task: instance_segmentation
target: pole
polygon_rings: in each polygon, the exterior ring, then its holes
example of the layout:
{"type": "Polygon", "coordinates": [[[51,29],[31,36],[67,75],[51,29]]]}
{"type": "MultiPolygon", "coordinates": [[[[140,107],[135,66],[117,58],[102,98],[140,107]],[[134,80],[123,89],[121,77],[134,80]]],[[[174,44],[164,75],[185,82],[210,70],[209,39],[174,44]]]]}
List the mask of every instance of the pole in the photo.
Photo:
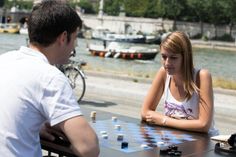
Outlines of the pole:
{"type": "Polygon", "coordinates": [[[101,19],[101,27],[103,24],[103,10],[104,0],[100,0],[99,5],[99,9],[98,18],[101,19]]]}

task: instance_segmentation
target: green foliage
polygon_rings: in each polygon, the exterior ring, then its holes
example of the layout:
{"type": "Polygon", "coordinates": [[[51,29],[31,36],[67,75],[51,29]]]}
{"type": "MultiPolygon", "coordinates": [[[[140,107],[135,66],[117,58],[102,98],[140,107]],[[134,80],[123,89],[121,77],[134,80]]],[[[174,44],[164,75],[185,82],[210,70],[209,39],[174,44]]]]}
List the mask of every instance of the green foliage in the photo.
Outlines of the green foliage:
{"type": "Polygon", "coordinates": [[[127,15],[127,16],[140,17],[144,17],[145,13],[146,12],[149,0],[128,0],[130,1],[126,1],[125,6],[125,11],[127,15]]]}
{"type": "Polygon", "coordinates": [[[202,38],[203,41],[208,41],[210,39],[206,36],[208,35],[203,35],[202,38]]]}
{"type": "Polygon", "coordinates": [[[232,25],[234,25],[236,22],[236,0],[223,0],[220,2],[223,7],[223,14],[227,17],[229,21],[227,22],[230,23],[232,25]]]}
{"type": "Polygon", "coordinates": [[[203,36],[199,33],[200,34],[197,34],[191,37],[191,39],[201,39],[202,37],[203,36]]]}
{"type": "Polygon", "coordinates": [[[79,7],[80,5],[81,9],[83,9],[84,13],[91,14],[95,13],[95,11],[91,3],[87,0],[82,0],[79,2],[79,7]]]}
{"type": "MultiPolygon", "coordinates": [[[[217,37],[217,39],[222,39],[230,41],[232,37],[232,29],[236,22],[236,0],[104,0],[104,5],[103,10],[105,14],[115,16],[119,15],[120,11],[124,11],[126,14],[126,16],[137,17],[158,18],[162,17],[167,19],[174,20],[174,27],[170,29],[175,30],[175,24],[176,20],[184,21],[199,22],[199,26],[201,30],[200,35],[192,38],[201,38],[203,33],[203,22],[210,23],[214,25],[217,30],[217,25],[225,24],[229,24],[229,36],[225,35],[221,37],[217,37]]],[[[84,13],[93,14],[97,14],[99,10],[99,0],[95,4],[88,0],[82,0],[78,3],[68,0],[69,4],[74,8],[79,5],[83,9],[84,13]]],[[[17,0],[4,0],[5,5],[3,6],[8,9],[15,5],[18,9],[26,9],[31,10],[33,5],[33,0],[29,1],[17,0]]]]}
{"type": "Polygon", "coordinates": [[[212,40],[216,40],[227,41],[234,41],[234,38],[229,34],[226,34],[222,35],[223,36],[213,38],[212,40]]]}
{"type": "Polygon", "coordinates": [[[104,12],[108,14],[109,15],[118,16],[120,11],[120,9],[124,4],[123,5],[123,0],[105,0],[104,7],[104,12]]]}
{"type": "Polygon", "coordinates": [[[208,15],[208,19],[209,17],[208,21],[213,24],[215,25],[224,23],[225,20],[225,16],[223,10],[224,6],[223,8],[224,3],[220,2],[223,0],[207,0],[205,3],[206,9],[207,7],[208,15]]]}
{"type": "Polygon", "coordinates": [[[187,5],[189,9],[193,11],[193,18],[194,16],[198,19],[195,20],[205,22],[207,17],[208,11],[206,5],[205,5],[208,0],[187,0],[187,5]]]}
{"type": "Polygon", "coordinates": [[[4,4],[5,8],[9,9],[13,7],[14,6],[18,8],[18,9],[22,9],[31,10],[33,5],[33,1],[27,1],[15,0],[13,1],[5,0],[5,6],[4,4]]]}
{"type": "Polygon", "coordinates": [[[68,2],[68,3],[71,7],[75,9],[76,7],[77,5],[78,7],[78,3],[71,1],[68,2]]]}
{"type": "Polygon", "coordinates": [[[181,13],[181,12],[184,8],[185,4],[185,0],[160,0],[161,9],[161,13],[163,17],[165,17],[176,20],[176,19],[181,13]]]}
{"type": "Polygon", "coordinates": [[[148,2],[144,15],[144,17],[155,18],[157,18],[161,16],[159,9],[160,10],[159,0],[148,0],[148,2]]]}

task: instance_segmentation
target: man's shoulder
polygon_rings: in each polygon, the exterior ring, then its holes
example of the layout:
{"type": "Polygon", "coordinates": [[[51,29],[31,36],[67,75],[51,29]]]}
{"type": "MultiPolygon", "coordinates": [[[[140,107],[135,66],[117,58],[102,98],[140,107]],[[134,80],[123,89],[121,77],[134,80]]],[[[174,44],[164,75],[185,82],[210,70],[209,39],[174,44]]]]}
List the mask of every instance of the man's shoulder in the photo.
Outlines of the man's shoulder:
{"type": "Polygon", "coordinates": [[[13,50],[5,52],[1,54],[0,53],[0,58],[7,57],[15,54],[18,50],[13,50]]]}

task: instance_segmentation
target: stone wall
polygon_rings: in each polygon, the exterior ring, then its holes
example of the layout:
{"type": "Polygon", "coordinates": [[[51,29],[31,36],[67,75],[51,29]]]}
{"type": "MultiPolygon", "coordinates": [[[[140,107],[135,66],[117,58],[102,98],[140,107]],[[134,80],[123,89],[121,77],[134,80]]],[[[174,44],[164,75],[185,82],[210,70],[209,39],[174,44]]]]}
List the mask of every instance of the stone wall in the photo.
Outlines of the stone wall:
{"type": "Polygon", "coordinates": [[[121,17],[117,16],[104,16],[101,18],[96,17],[98,16],[86,15],[82,14],[81,17],[83,20],[86,26],[93,28],[91,29],[96,29],[97,27],[101,27],[101,26],[108,29],[113,32],[120,33],[126,33],[137,32],[141,31],[141,32],[150,34],[151,33],[159,31],[165,29],[165,30],[169,30],[172,28],[173,22],[173,21],[168,20],[164,20],[161,18],[156,19],[144,18],[121,17]]]}
{"type": "MultiPolygon", "coordinates": [[[[219,25],[215,28],[213,24],[203,23],[203,34],[209,38],[215,37],[217,35],[219,37],[225,35],[223,34],[228,34],[230,33],[230,29],[228,25],[219,25]]],[[[201,31],[201,27],[200,23],[186,22],[177,21],[177,29],[181,31],[183,31],[187,33],[191,36],[194,36],[200,33],[201,31]]],[[[232,32],[233,37],[235,37],[236,33],[236,27],[233,27],[232,32]]]]}
{"type": "MultiPolygon", "coordinates": [[[[113,32],[119,33],[123,33],[138,32],[140,31],[147,34],[157,32],[163,30],[167,31],[171,31],[173,27],[174,22],[171,20],[167,20],[160,18],[156,19],[146,18],[121,17],[113,16],[103,16],[102,18],[98,18],[98,16],[81,14],[82,15],[80,15],[86,25],[87,26],[93,28],[91,29],[96,29],[97,27],[101,27],[106,28],[113,32]]],[[[217,35],[217,36],[221,36],[225,34],[229,34],[229,27],[226,25],[217,26],[217,27],[216,31],[214,25],[206,23],[204,23],[203,26],[203,32],[207,37],[211,38],[217,35]]],[[[194,36],[200,33],[201,31],[200,23],[186,22],[176,21],[177,30],[183,31],[187,33],[191,36],[194,36]]],[[[236,27],[233,27],[232,33],[234,38],[236,34],[236,27]]]]}

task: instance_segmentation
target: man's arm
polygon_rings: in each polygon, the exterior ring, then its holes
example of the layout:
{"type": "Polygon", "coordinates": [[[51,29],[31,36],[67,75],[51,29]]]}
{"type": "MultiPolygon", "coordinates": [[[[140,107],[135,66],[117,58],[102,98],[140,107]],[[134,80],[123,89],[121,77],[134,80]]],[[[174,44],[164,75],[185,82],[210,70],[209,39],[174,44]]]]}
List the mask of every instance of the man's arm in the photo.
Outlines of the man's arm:
{"type": "Polygon", "coordinates": [[[98,139],[96,134],[89,124],[88,123],[84,118],[83,116],[77,116],[72,118],[71,118],[62,122],[57,125],[62,130],[69,140],[71,144],[71,147],[75,154],[81,157],[98,157],[100,151],[99,148],[98,139]]]}

